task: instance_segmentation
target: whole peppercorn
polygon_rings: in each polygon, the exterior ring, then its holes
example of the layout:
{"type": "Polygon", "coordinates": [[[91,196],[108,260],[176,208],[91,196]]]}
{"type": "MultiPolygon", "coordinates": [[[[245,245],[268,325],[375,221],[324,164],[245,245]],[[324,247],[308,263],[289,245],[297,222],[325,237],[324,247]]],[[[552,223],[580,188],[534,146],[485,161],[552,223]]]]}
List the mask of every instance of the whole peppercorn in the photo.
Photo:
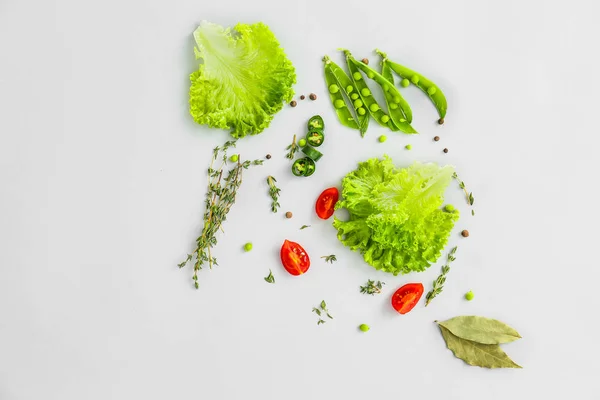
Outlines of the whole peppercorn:
{"type": "Polygon", "coordinates": [[[444,124],[444,118],[440,118],[438,121],[439,126],[440,125],[444,124]]]}
{"type": "Polygon", "coordinates": [[[293,216],[292,212],[288,211],[285,215],[287,219],[293,218],[291,217],[293,216]]]}
{"type": "Polygon", "coordinates": [[[305,95],[301,95],[300,98],[300,100],[304,100],[305,99],[305,95]]]}
{"type": "Polygon", "coordinates": [[[290,102],[290,106],[292,107],[296,107],[297,103],[295,100],[293,100],[290,102]]]}
{"type": "Polygon", "coordinates": [[[468,230],[463,230],[461,233],[462,236],[466,238],[467,237],[469,237],[469,233],[468,230]]]}
{"type": "Polygon", "coordinates": [[[365,64],[367,65],[369,64],[369,60],[367,58],[363,58],[361,61],[365,64]]]}
{"type": "Polygon", "coordinates": [[[440,139],[440,137],[439,136],[435,136],[434,139],[434,141],[439,141],[440,139]]]}
{"type": "Polygon", "coordinates": [[[310,100],[316,100],[317,98],[316,94],[312,93],[309,95],[310,100]]]}
{"type": "Polygon", "coordinates": [[[267,154],[266,157],[266,159],[271,159],[272,156],[269,154],[267,154]]]}
{"type": "Polygon", "coordinates": [[[443,151],[444,153],[448,153],[448,148],[444,148],[443,151]]]}

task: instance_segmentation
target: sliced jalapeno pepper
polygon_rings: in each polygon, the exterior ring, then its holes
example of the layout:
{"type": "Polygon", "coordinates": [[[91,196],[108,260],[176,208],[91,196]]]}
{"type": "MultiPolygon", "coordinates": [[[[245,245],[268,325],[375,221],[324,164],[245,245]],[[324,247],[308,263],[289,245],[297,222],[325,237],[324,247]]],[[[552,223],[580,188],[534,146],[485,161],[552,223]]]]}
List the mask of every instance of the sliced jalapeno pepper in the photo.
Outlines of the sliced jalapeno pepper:
{"type": "Polygon", "coordinates": [[[308,157],[316,162],[317,161],[321,158],[323,154],[309,145],[306,145],[302,150],[302,152],[308,156],[308,157]]]}
{"type": "Polygon", "coordinates": [[[294,162],[292,166],[292,171],[293,175],[298,176],[304,176],[307,170],[307,165],[306,158],[302,158],[304,159],[299,159],[294,162]]]}
{"type": "Polygon", "coordinates": [[[306,140],[308,144],[314,147],[318,147],[323,143],[324,139],[324,134],[320,131],[310,131],[306,136],[306,140]]]}
{"type": "Polygon", "coordinates": [[[306,169],[304,175],[306,177],[310,176],[314,173],[316,169],[315,162],[311,159],[307,157],[306,157],[302,160],[305,160],[306,164],[306,169]]]}
{"type": "Polygon", "coordinates": [[[315,130],[319,131],[323,131],[324,129],[324,123],[322,118],[320,115],[316,115],[312,117],[311,117],[308,122],[308,130],[311,131],[315,131],[315,130]]]}

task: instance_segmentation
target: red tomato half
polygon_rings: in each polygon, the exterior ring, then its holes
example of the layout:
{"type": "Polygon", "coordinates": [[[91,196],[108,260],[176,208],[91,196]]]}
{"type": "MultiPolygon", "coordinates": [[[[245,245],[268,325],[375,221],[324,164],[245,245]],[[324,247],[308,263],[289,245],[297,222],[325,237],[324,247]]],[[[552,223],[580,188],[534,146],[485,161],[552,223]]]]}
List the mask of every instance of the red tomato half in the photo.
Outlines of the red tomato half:
{"type": "Polygon", "coordinates": [[[285,240],[281,248],[280,254],[282,263],[287,272],[295,276],[303,274],[310,268],[310,260],[308,255],[301,245],[297,243],[285,240]]]}
{"type": "Polygon", "coordinates": [[[325,220],[329,218],[333,215],[336,204],[339,198],[339,193],[337,188],[333,187],[329,188],[322,192],[317,200],[315,207],[318,217],[325,220]]]}
{"type": "Polygon", "coordinates": [[[423,285],[420,283],[409,283],[399,288],[393,295],[391,299],[391,302],[394,309],[401,314],[405,314],[412,310],[422,296],[424,289],[423,285]]]}

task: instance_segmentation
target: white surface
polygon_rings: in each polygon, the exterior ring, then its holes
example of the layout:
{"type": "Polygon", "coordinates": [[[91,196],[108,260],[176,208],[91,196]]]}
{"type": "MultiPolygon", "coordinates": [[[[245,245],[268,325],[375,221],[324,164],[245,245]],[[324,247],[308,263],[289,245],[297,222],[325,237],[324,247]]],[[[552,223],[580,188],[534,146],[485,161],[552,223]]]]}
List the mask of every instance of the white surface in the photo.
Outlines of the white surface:
{"type": "Polygon", "coordinates": [[[502,399],[598,399],[598,267],[598,129],[598,1],[517,1],[324,1],[314,2],[266,1],[32,1],[2,0],[0,8],[0,399],[342,399],[389,398],[502,399]],[[264,134],[239,142],[240,153],[253,158],[272,153],[273,160],[248,173],[215,252],[222,266],[200,274],[201,290],[191,290],[191,271],[175,268],[198,234],[205,189],[204,174],[211,148],[227,139],[227,134],[195,125],[187,111],[188,74],[194,69],[191,33],[201,18],[224,24],[263,21],[272,28],[298,70],[297,94],[316,92],[320,99],[283,110],[264,134]],[[396,278],[377,272],[337,241],[333,227],[313,216],[313,202],[322,189],[334,185],[361,160],[385,153],[404,166],[414,160],[453,163],[475,195],[477,216],[471,217],[460,192],[453,184],[447,198],[464,212],[451,242],[460,246],[443,294],[426,309],[421,305],[406,316],[395,315],[388,305],[390,293],[404,282],[422,281],[428,289],[441,263],[420,274],[396,278]],[[438,83],[449,99],[447,124],[436,126],[434,108],[415,89],[407,92],[419,138],[385,132],[373,124],[365,139],[337,124],[323,85],[321,56],[348,46],[357,57],[370,56],[375,46],[438,83]],[[523,339],[504,348],[524,370],[487,370],[465,366],[447,350],[432,320],[475,313],[503,320],[518,329],[523,339]],[[317,112],[326,118],[328,139],[315,177],[304,180],[291,177],[283,152],[293,133],[301,133],[308,117],[317,112]],[[278,260],[278,248],[285,238],[301,242],[314,258],[310,273],[297,279],[285,274],[278,260]],[[281,182],[283,209],[295,212],[292,221],[270,213],[265,178],[270,173],[281,182]],[[385,295],[364,298],[357,289],[369,277],[387,282],[385,295]],[[325,298],[336,320],[318,327],[310,308],[325,298]],[[334,253],[339,259],[334,265],[325,264],[319,256],[334,253]],[[278,283],[269,286],[262,279],[272,269],[278,283]],[[477,298],[468,304],[460,297],[471,288],[477,298]],[[239,248],[251,239],[255,250],[245,255],[239,248]],[[361,322],[372,325],[368,335],[355,330],[361,322]],[[464,227],[472,232],[467,240],[457,235],[464,227]],[[384,145],[376,141],[381,132],[389,137],[384,145]]]}

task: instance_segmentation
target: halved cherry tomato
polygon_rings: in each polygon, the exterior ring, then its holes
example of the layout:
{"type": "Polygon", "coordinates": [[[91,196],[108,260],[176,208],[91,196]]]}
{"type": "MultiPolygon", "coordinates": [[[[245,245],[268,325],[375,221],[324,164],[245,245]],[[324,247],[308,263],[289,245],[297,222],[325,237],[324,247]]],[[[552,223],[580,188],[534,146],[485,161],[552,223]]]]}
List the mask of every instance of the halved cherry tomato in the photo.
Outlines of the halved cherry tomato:
{"type": "Polygon", "coordinates": [[[322,219],[326,219],[330,218],[333,214],[335,209],[335,205],[339,198],[339,193],[337,188],[333,187],[329,188],[322,192],[317,200],[315,207],[318,217],[322,219]]]}
{"type": "Polygon", "coordinates": [[[303,274],[310,268],[310,260],[308,255],[301,245],[291,241],[285,240],[281,248],[280,254],[282,263],[284,267],[290,274],[295,276],[303,274]]]}
{"type": "Polygon", "coordinates": [[[391,299],[391,302],[394,309],[401,314],[405,314],[412,310],[422,296],[424,289],[423,285],[420,283],[409,283],[399,288],[393,295],[391,299]]]}

